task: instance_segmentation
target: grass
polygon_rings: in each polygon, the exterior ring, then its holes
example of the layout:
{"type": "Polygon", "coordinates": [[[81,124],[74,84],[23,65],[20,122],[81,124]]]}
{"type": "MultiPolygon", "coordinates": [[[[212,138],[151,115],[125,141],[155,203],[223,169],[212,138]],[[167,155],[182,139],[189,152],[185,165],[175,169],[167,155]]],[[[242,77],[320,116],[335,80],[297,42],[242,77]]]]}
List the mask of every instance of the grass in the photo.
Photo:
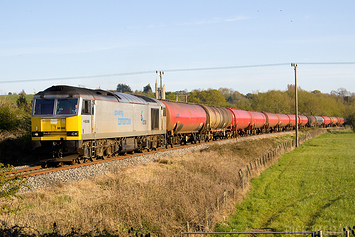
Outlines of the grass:
{"type": "Polygon", "coordinates": [[[349,227],[354,225],[355,187],[355,133],[348,130],[344,132],[332,132],[310,140],[304,143],[297,149],[282,156],[277,163],[264,172],[259,177],[252,180],[252,187],[247,199],[237,206],[235,213],[228,221],[218,227],[218,231],[248,231],[258,229],[267,229],[275,231],[314,231],[318,230],[341,231],[343,227],[349,227]]]}
{"type": "MultiPolygon", "coordinates": [[[[17,99],[21,96],[18,94],[16,95],[0,95],[0,101],[5,101],[9,102],[13,104],[16,104],[17,99]]],[[[26,95],[26,100],[28,104],[31,104],[34,96],[33,94],[26,94],[25,97],[26,95]]]]}

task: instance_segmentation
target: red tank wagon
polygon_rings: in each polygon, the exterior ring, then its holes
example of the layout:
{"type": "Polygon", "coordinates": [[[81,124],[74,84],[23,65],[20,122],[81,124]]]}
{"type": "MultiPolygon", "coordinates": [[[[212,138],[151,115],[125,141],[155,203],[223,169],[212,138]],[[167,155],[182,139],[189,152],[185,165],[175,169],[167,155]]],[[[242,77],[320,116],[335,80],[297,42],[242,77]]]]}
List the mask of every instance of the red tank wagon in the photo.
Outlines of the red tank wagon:
{"type": "Polygon", "coordinates": [[[298,126],[301,127],[306,127],[304,126],[308,123],[308,119],[307,116],[301,115],[298,116],[299,122],[298,126]]]}
{"type": "Polygon", "coordinates": [[[293,114],[287,114],[287,115],[290,119],[290,121],[289,126],[293,128],[294,127],[296,126],[296,116],[293,114]]]}
{"type": "Polygon", "coordinates": [[[166,123],[167,131],[174,135],[178,134],[198,132],[205,126],[207,117],[205,112],[203,108],[198,105],[182,103],[178,102],[166,101],[161,101],[166,107],[166,123]]]}
{"type": "Polygon", "coordinates": [[[280,121],[280,119],[277,115],[273,113],[263,112],[263,113],[266,117],[266,122],[265,126],[268,131],[272,131],[276,128],[280,121]]]}
{"type": "Polygon", "coordinates": [[[232,116],[231,130],[234,132],[239,132],[237,133],[242,134],[244,133],[246,128],[248,128],[251,123],[251,116],[249,112],[247,111],[239,109],[229,108],[227,109],[231,112],[232,116]]]}
{"type": "Polygon", "coordinates": [[[251,115],[252,119],[250,126],[250,130],[251,129],[253,133],[260,133],[262,129],[266,122],[266,116],[261,112],[253,111],[249,111],[247,112],[251,115]]]}
{"type": "Polygon", "coordinates": [[[326,127],[330,126],[331,122],[331,118],[327,116],[320,116],[322,117],[324,121],[323,122],[323,126],[326,127]]]}
{"type": "Polygon", "coordinates": [[[279,118],[278,131],[279,129],[279,131],[284,129],[288,124],[289,126],[290,120],[289,116],[285,115],[287,114],[282,114],[278,113],[276,114],[279,118]]]}

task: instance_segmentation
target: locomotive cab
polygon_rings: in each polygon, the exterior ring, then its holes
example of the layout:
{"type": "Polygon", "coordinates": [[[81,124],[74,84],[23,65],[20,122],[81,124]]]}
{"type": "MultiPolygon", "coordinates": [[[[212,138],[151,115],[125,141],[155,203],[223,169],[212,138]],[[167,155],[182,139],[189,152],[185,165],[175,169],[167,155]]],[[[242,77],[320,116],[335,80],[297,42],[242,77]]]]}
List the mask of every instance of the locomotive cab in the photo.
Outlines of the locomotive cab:
{"type": "Polygon", "coordinates": [[[75,153],[80,144],[78,143],[81,139],[81,114],[79,108],[81,108],[82,100],[79,96],[73,97],[68,97],[68,95],[58,95],[54,96],[40,95],[33,98],[33,106],[31,122],[32,140],[36,142],[36,146],[45,153],[52,152],[54,157],[60,157],[66,153],[75,153]]]}

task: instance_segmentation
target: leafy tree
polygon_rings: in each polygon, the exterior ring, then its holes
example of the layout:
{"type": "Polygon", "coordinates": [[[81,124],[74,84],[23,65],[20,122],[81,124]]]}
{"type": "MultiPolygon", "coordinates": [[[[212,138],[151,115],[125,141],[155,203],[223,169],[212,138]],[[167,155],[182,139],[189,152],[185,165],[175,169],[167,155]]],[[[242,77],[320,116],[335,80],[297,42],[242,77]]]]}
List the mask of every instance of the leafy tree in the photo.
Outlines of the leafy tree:
{"type": "Polygon", "coordinates": [[[228,107],[244,109],[249,110],[251,109],[251,104],[249,99],[245,96],[237,91],[232,90],[234,89],[223,88],[219,88],[219,90],[222,96],[224,96],[225,99],[227,103],[226,106],[228,107]]]}
{"type": "Polygon", "coordinates": [[[204,91],[199,90],[195,90],[191,92],[189,97],[188,98],[188,102],[195,103],[210,105],[217,106],[222,106],[226,104],[226,100],[225,99],[221,94],[221,92],[215,89],[209,89],[207,90],[202,90],[204,91]]]}
{"type": "Polygon", "coordinates": [[[265,93],[260,93],[253,95],[252,104],[252,109],[258,111],[270,112],[275,113],[291,113],[292,107],[292,103],[291,99],[288,95],[288,94],[279,90],[271,90],[265,93]]]}
{"type": "Polygon", "coordinates": [[[355,132],[355,112],[352,113],[348,115],[346,120],[347,124],[349,124],[354,132],[355,132]]]}
{"type": "Polygon", "coordinates": [[[129,86],[125,84],[118,84],[116,90],[117,92],[121,92],[123,93],[125,92],[132,93],[132,91],[130,87],[131,86],[129,86]]]}
{"type": "Polygon", "coordinates": [[[5,130],[9,131],[14,130],[19,126],[19,122],[16,115],[16,109],[14,106],[7,102],[6,102],[0,105],[0,130],[5,130]]]}
{"type": "Polygon", "coordinates": [[[143,88],[143,93],[152,93],[152,89],[149,83],[148,85],[143,88]]]}
{"type": "Polygon", "coordinates": [[[1,102],[0,100],[0,130],[13,131],[21,129],[29,130],[30,126],[31,116],[29,112],[30,111],[30,107],[26,106],[25,108],[20,108],[15,106],[9,102],[1,102]]]}
{"type": "Polygon", "coordinates": [[[320,115],[322,114],[322,110],[319,96],[321,94],[311,92],[303,91],[304,90],[300,91],[298,95],[299,101],[298,100],[299,109],[299,113],[305,115],[320,115]]]}
{"type": "Polygon", "coordinates": [[[321,91],[317,90],[315,90],[310,93],[317,94],[321,94],[321,91]]]}
{"type": "Polygon", "coordinates": [[[166,97],[166,101],[167,100],[175,101],[176,99],[176,94],[175,96],[176,91],[175,93],[171,92],[166,92],[165,99],[166,97]]]}
{"type": "Polygon", "coordinates": [[[22,92],[18,95],[20,95],[16,102],[16,103],[19,108],[24,108],[27,112],[28,110],[28,104],[26,98],[26,94],[23,89],[22,92]]]}

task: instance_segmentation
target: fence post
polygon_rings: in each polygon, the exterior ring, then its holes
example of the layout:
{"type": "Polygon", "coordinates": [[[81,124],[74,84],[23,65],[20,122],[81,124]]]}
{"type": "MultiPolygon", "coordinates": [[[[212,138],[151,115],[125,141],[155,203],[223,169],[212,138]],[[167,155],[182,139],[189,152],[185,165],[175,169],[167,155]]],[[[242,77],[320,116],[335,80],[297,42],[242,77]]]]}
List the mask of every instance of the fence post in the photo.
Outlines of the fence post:
{"type": "MultiPolygon", "coordinates": [[[[190,232],[189,223],[187,220],[187,232],[190,232]]],[[[191,236],[188,234],[187,234],[187,237],[191,236]]]]}
{"type": "Polygon", "coordinates": [[[218,212],[219,210],[219,198],[217,196],[216,201],[216,208],[218,212]]]}
{"type": "Polygon", "coordinates": [[[225,189],[223,195],[225,206],[226,209],[227,207],[227,193],[225,189]]]}
{"type": "Polygon", "coordinates": [[[204,212],[205,222],[205,228],[204,232],[208,232],[209,231],[208,224],[208,219],[207,208],[205,208],[205,214],[204,212]]]}
{"type": "Polygon", "coordinates": [[[241,169],[240,169],[238,173],[239,173],[239,178],[240,176],[242,187],[243,192],[244,190],[244,182],[243,173],[241,169]]]}
{"type": "Polygon", "coordinates": [[[318,233],[318,237],[323,237],[323,234],[321,230],[319,230],[318,233]]]}

